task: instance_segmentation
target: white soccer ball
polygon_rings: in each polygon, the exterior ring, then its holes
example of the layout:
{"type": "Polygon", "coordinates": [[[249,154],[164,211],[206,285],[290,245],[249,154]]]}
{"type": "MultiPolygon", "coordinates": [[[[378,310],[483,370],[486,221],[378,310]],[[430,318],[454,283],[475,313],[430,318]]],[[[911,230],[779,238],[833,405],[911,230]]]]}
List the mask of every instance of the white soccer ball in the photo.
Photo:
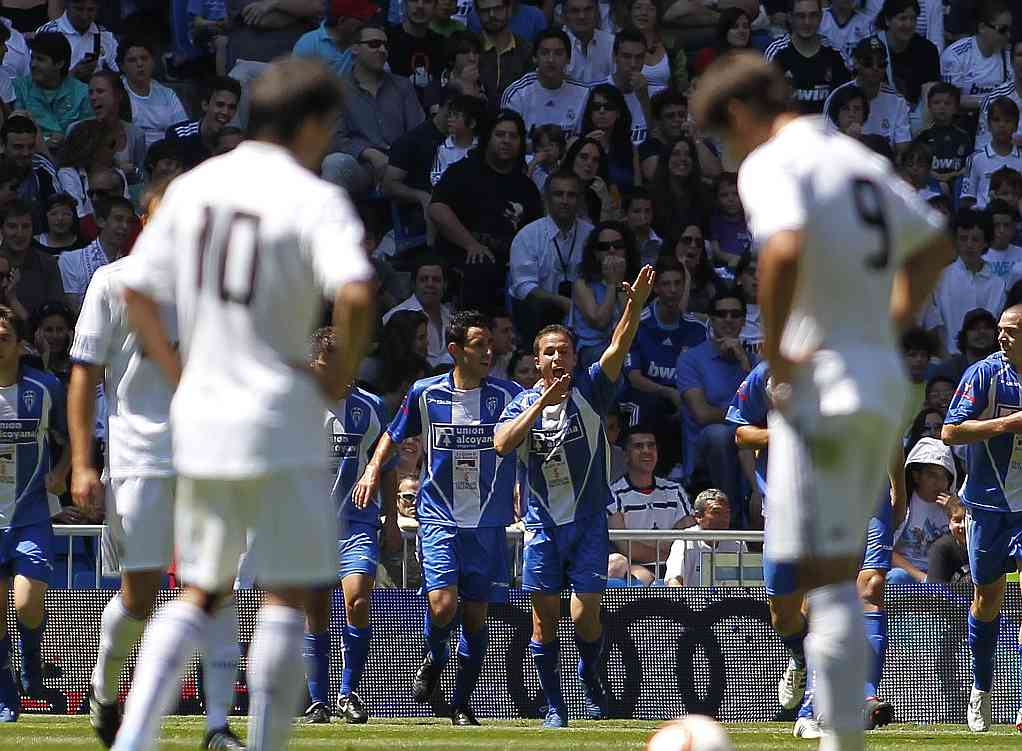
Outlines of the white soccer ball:
{"type": "Polygon", "coordinates": [[[648,741],[645,751],[736,751],[723,726],[710,717],[698,715],[690,715],[661,726],[648,741]]]}

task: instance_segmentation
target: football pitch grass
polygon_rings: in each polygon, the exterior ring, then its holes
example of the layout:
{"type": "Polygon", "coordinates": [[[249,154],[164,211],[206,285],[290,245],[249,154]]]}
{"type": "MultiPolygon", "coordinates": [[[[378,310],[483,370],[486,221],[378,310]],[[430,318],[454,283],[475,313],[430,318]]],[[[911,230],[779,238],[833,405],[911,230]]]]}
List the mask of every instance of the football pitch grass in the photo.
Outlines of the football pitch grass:
{"type": "MultiPolygon", "coordinates": [[[[543,731],[536,721],[487,721],[479,728],[453,728],[444,720],[376,720],[365,726],[350,726],[337,722],[326,725],[296,727],[289,748],[293,750],[368,751],[400,751],[406,749],[489,751],[640,750],[659,723],[632,721],[578,722],[566,730],[543,731]]],[[[999,751],[1019,748],[1019,735],[1013,726],[995,726],[990,733],[974,734],[961,725],[910,725],[906,723],[867,734],[866,749],[881,751],[904,749],[931,751],[971,748],[999,751]]],[[[0,751],[95,751],[101,748],[84,716],[24,716],[14,725],[0,725],[0,751]]],[[[777,749],[815,750],[818,742],[793,738],[790,723],[732,724],[726,727],[738,751],[773,751],[777,749]]],[[[199,750],[205,726],[201,717],[169,718],[163,725],[161,751],[199,750]]],[[[233,718],[234,729],[244,732],[245,718],[233,718]]]]}

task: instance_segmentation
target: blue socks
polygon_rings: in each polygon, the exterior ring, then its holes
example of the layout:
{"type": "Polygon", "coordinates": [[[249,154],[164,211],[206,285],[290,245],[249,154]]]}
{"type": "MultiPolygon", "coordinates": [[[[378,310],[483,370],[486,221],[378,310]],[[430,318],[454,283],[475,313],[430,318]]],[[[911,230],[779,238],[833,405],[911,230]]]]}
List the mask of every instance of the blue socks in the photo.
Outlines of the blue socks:
{"type": "Polygon", "coordinates": [[[440,626],[432,622],[429,607],[426,608],[424,632],[426,647],[434,664],[445,665],[449,658],[449,648],[448,643],[457,618],[452,619],[447,625],[440,626]]]}
{"type": "Polygon", "coordinates": [[[318,702],[328,705],[329,679],[329,662],[331,643],[330,631],[318,634],[305,633],[304,640],[303,655],[308,689],[310,698],[313,703],[318,702]]]}
{"type": "Polygon", "coordinates": [[[804,648],[805,639],[808,632],[808,623],[803,620],[803,628],[798,632],[788,636],[782,636],[781,640],[784,645],[795,662],[800,668],[804,669],[806,665],[806,660],[804,648]]]}
{"type": "Polygon", "coordinates": [[[16,714],[20,711],[20,696],[18,687],[11,669],[10,659],[11,647],[11,639],[9,631],[0,641],[0,704],[16,714]]]}
{"type": "Polygon", "coordinates": [[[1000,615],[988,622],[977,620],[970,610],[968,617],[968,642],[972,656],[972,663],[975,688],[984,691],[991,691],[994,665],[994,657],[1000,620],[1000,615]]]}
{"type": "Polygon", "coordinates": [[[372,630],[370,626],[360,628],[347,624],[342,632],[342,638],[344,658],[339,695],[347,696],[357,689],[367,663],[372,630]]]}
{"type": "Polygon", "coordinates": [[[604,643],[603,633],[595,641],[589,642],[583,641],[576,635],[575,644],[579,654],[578,671],[578,676],[590,691],[600,692],[599,679],[599,669],[604,643]]]}
{"type": "Polygon", "coordinates": [[[814,717],[815,713],[814,706],[814,700],[816,677],[815,671],[810,668],[807,672],[806,686],[802,703],[797,713],[797,717],[814,717]]]}
{"type": "Polygon", "coordinates": [[[546,698],[548,706],[564,711],[565,705],[561,688],[559,665],[559,641],[555,640],[547,644],[531,641],[529,645],[538,674],[540,685],[546,698]]]}
{"type": "Polygon", "coordinates": [[[872,611],[864,613],[866,634],[870,650],[871,663],[868,667],[867,678],[865,686],[865,698],[876,697],[883,669],[887,645],[887,630],[888,620],[886,611],[872,611]]]}
{"type": "Polygon", "coordinates": [[[484,657],[488,641],[488,631],[485,625],[479,630],[472,633],[466,632],[463,626],[461,637],[459,641],[457,667],[455,684],[451,702],[452,707],[456,708],[467,706],[477,683],[482,670],[484,657]]]}

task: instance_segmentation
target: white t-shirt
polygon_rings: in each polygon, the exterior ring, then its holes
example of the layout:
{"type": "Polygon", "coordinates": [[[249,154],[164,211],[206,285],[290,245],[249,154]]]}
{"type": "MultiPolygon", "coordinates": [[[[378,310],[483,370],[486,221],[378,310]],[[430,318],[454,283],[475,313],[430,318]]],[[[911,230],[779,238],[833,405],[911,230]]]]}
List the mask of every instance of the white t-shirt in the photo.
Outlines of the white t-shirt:
{"type": "Polygon", "coordinates": [[[684,517],[693,514],[689,498],[680,484],[655,476],[653,486],[648,488],[639,488],[633,485],[626,474],[611,485],[611,500],[608,506],[608,514],[623,513],[625,529],[644,530],[662,530],[673,529],[684,517]]]}
{"type": "Polygon", "coordinates": [[[990,186],[993,173],[1004,166],[1022,172],[1022,147],[1014,146],[1009,154],[1001,155],[995,152],[992,146],[986,146],[975,151],[968,161],[965,176],[962,183],[961,196],[975,199],[975,209],[985,209],[990,199],[990,186]]]}
{"type": "MultiPolygon", "coordinates": [[[[978,117],[978,125],[975,143],[976,149],[982,149],[991,143],[991,137],[989,129],[989,110],[990,104],[1000,98],[1005,97],[1011,99],[1022,112],[1022,98],[1017,89],[1016,82],[1013,77],[1008,81],[991,91],[982,101],[978,117]]],[[[1022,138],[1022,117],[1015,134],[1016,138],[1022,138]]]]}
{"type": "Polygon", "coordinates": [[[725,541],[714,543],[708,543],[703,541],[681,540],[676,540],[672,545],[665,567],[665,581],[681,577],[683,586],[702,586],[702,569],[704,554],[714,550],[718,553],[728,553],[733,554],[746,551],[745,543],[741,541],[725,541]]]}
{"type": "Polygon", "coordinates": [[[548,89],[541,84],[536,73],[532,72],[526,74],[509,86],[502,95],[501,108],[511,108],[523,116],[527,133],[531,133],[533,127],[546,124],[558,124],[568,136],[576,133],[580,127],[584,109],[589,91],[586,85],[566,78],[558,89],[548,89]]]}
{"type": "Polygon", "coordinates": [[[149,95],[143,96],[134,92],[125,81],[124,85],[130,100],[133,123],[144,132],[147,147],[163,139],[168,128],[189,118],[176,92],[156,81],[151,82],[149,95]]]}
{"type": "MultiPolygon", "coordinates": [[[[122,286],[126,268],[138,260],[133,256],[129,256],[97,269],[88,287],[76,327],[70,354],[72,360],[104,367],[104,390],[108,413],[108,465],[111,478],[173,476],[171,435],[169,416],[172,391],[155,363],[143,355],[136,336],[127,319],[122,286]]],[[[170,337],[176,339],[177,322],[173,307],[164,303],[160,308],[161,318],[170,337]]]]}
{"type": "Polygon", "coordinates": [[[949,531],[948,515],[938,504],[925,501],[914,493],[908,505],[906,518],[896,531],[894,539],[894,550],[906,558],[914,566],[925,572],[928,570],[928,551],[931,544],[949,531]]]}
{"type": "Polygon", "coordinates": [[[1022,262],[1022,246],[1010,245],[1002,250],[989,248],[983,257],[991,271],[1005,280],[1006,285],[1010,288],[1013,279],[1017,278],[1017,269],[1016,264],[1022,262]]]}
{"type": "MultiPolygon", "coordinates": [[[[622,92],[632,118],[632,143],[637,146],[643,143],[648,137],[649,131],[644,110],[635,92],[622,92]]],[[[648,94],[650,98],[666,87],[647,85],[648,94]]],[[[612,76],[601,82],[617,87],[612,76]]]]}
{"type": "Polygon", "coordinates": [[[840,53],[849,70],[854,70],[854,65],[852,53],[857,43],[872,33],[873,29],[873,20],[869,15],[855,10],[845,25],[839,25],[830,8],[826,8],[823,12],[822,18],[818,33],[828,42],[831,47],[840,53]]]}
{"type": "Polygon", "coordinates": [[[848,414],[870,406],[890,408],[890,394],[904,391],[905,383],[897,336],[888,313],[895,272],[932,236],[943,231],[944,219],[915,195],[910,186],[894,174],[889,162],[851,138],[827,130],[821,118],[801,117],[783,127],[773,138],[753,151],[744,161],[739,172],[738,187],[755,245],[760,248],[778,232],[801,229],[804,239],[791,314],[782,337],[782,349],[795,360],[824,346],[841,361],[841,377],[829,377],[819,403],[820,414],[848,414]]]}
{"type": "Polygon", "coordinates": [[[1002,84],[1012,76],[1010,52],[1007,48],[988,57],[984,56],[979,49],[975,37],[971,36],[959,40],[946,48],[940,57],[941,73],[943,79],[959,88],[963,96],[981,96],[988,93],[1002,84]]]}
{"type": "MultiPolygon", "coordinates": [[[[893,146],[897,144],[910,142],[912,138],[910,122],[910,110],[907,101],[895,90],[883,83],[877,96],[869,101],[869,115],[863,126],[862,132],[867,135],[878,135],[884,137],[893,146]]],[[[834,89],[824,103],[824,113],[829,113],[835,95],[841,90],[858,84],[854,79],[834,89]]]]}
{"type": "Polygon", "coordinates": [[[372,269],[362,249],[362,226],[342,190],[316,177],[281,146],[248,140],[230,153],[207,161],[175,180],[134,246],[133,255],[140,262],[129,268],[124,284],[158,300],[176,303],[184,372],[171,406],[175,469],[187,477],[221,479],[251,477],[308,466],[326,466],[327,457],[319,426],[328,401],[301,365],[307,357],[307,340],[322,311],[323,299],[347,283],[371,279],[372,269]]]}

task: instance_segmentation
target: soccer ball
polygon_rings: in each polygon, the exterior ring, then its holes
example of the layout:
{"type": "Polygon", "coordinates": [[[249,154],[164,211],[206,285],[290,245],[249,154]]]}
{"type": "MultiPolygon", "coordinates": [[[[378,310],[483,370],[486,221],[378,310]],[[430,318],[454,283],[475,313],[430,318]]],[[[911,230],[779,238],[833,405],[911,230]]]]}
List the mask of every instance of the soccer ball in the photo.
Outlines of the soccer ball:
{"type": "Polygon", "coordinates": [[[671,722],[660,727],[648,741],[645,751],[734,751],[734,747],[722,726],[709,716],[691,715],[671,722]]]}

